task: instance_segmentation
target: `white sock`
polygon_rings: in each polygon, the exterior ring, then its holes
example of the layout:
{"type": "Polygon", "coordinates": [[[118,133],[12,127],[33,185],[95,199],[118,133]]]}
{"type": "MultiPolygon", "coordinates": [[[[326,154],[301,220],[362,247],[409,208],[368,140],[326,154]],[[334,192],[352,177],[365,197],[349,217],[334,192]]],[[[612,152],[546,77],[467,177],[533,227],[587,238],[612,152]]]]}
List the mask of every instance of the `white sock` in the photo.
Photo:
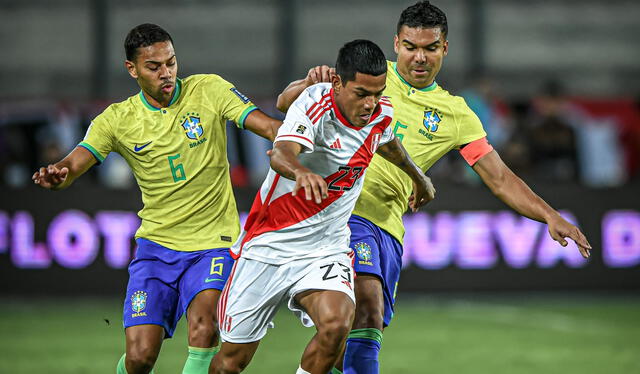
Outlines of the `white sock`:
{"type": "Polygon", "coordinates": [[[299,366],[299,367],[296,372],[296,374],[311,374],[311,373],[306,371],[299,366]]]}

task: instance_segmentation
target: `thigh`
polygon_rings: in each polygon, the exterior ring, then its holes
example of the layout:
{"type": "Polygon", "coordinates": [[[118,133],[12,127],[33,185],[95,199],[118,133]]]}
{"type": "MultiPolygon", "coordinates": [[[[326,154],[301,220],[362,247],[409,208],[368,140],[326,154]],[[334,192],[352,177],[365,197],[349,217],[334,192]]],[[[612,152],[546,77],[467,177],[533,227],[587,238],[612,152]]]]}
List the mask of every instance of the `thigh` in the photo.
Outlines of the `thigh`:
{"type": "MultiPolygon", "coordinates": [[[[290,288],[288,306],[300,319],[304,326],[311,327],[315,322],[307,307],[311,306],[316,307],[315,300],[320,299],[331,303],[325,305],[331,307],[344,304],[348,309],[355,306],[355,297],[353,289],[353,280],[354,274],[351,266],[352,260],[349,254],[345,253],[323,258],[307,261],[300,269],[299,273],[304,275],[290,288]],[[305,306],[300,302],[308,299],[310,304],[305,306]]],[[[317,305],[319,309],[323,305],[317,305]]]]}
{"type": "Polygon", "coordinates": [[[351,326],[352,319],[354,314],[355,306],[353,299],[343,292],[332,290],[307,290],[296,295],[295,299],[295,303],[301,307],[316,327],[320,330],[324,324],[335,322],[336,320],[345,322],[347,326],[351,326]]]}
{"type": "Polygon", "coordinates": [[[361,274],[356,277],[355,282],[356,309],[353,329],[368,328],[377,328],[382,330],[383,326],[383,318],[385,307],[382,284],[379,278],[375,276],[367,274],[361,274]]]}
{"type": "Polygon", "coordinates": [[[287,279],[282,273],[283,267],[276,265],[268,264],[253,260],[249,260],[242,257],[236,261],[234,266],[218,303],[218,320],[221,338],[225,342],[240,344],[256,342],[263,338],[276,313],[281,302],[285,296],[287,290],[290,286],[287,279]]]}
{"type": "Polygon", "coordinates": [[[126,347],[126,353],[129,358],[149,356],[155,359],[158,355],[161,347],[165,332],[163,328],[157,325],[148,324],[146,325],[138,325],[129,327],[125,329],[126,347]]]}

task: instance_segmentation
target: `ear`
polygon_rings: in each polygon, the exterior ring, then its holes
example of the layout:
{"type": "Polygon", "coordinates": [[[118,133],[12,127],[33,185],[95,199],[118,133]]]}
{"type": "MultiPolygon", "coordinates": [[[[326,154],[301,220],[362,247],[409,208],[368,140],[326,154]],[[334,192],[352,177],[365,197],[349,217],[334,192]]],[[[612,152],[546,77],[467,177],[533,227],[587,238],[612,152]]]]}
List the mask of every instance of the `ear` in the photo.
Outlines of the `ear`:
{"type": "Polygon", "coordinates": [[[394,37],[394,51],[397,55],[398,54],[399,48],[399,39],[397,33],[394,37]]]}
{"type": "Polygon", "coordinates": [[[448,53],[448,40],[445,40],[443,46],[443,54],[445,57],[448,53]]]}
{"type": "Polygon", "coordinates": [[[125,67],[132,78],[137,79],[138,77],[137,69],[136,69],[135,65],[132,61],[126,60],[125,61],[125,67]]]}
{"type": "Polygon", "coordinates": [[[339,75],[337,74],[335,74],[331,76],[332,89],[333,87],[334,91],[334,92],[338,93],[340,90],[342,86],[342,81],[339,75]]]}

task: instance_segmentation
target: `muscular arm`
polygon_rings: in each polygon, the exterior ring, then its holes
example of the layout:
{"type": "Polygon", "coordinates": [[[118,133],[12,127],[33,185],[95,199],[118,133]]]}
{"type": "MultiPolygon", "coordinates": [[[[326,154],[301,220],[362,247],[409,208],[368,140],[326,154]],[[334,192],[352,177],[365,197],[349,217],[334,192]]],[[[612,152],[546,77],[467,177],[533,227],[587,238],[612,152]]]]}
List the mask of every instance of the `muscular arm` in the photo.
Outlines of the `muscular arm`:
{"type": "Polygon", "coordinates": [[[255,110],[247,116],[244,122],[244,127],[254,133],[271,141],[275,139],[278,129],[281,126],[282,122],[276,119],[272,118],[259,110],[255,110]]]}
{"type": "Polygon", "coordinates": [[[34,183],[48,189],[55,190],[65,189],[72,184],[74,180],[83,174],[92,166],[97,162],[94,157],[89,151],[82,147],[76,147],[73,151],[62,160],[55,164],[51,164],[46,167],[42,167],[31,176],[34,183]]]}
{"type": "Polygon", "coordinates": [[[393,140],[379,147],[377,151],[381,156],[398,167],[408,175],[413,181],[414,185],[413,192],[409,202],[411,209],[415,212],[421,206],[434,199],[435,195],[435,189],[432,184],[430,178],[425,175],[409,156],[406,151],[397,138],[394,138],[393,140]]]}
{"type": "Polygon", "coordinates": [[[496,197],[520,214],[534,220],[548,224],[550,236],[564,246],[568,245],[565,238],[569,237],[576,242],[583,257],[588,258],[591,247],[586,238],[579,229],[562,218],[560,214],[535,193],[505,165],[495,150],[481,157],[472,167],[496,197]]]}
{"type": "Polygon", "coordinates": [[[321,203],[322,199],[326,198],[328,194],[327,185],[323,178],[302,165],[298,160],[298,156],[302,150],[302,146],[298,143],[287,141],[279,141],[274,144],[274,148],[270,154],[271,159],[270,164],[271,168],[279,174],[288,179],[297,181],[292,194],[295,196],[300,188],[304,188],[306,201],[314,199],[317,204],[321,203]]]}
{"type": "Polygon", "coordinates": [[[285,113],[298,96],[307,88],[314,84],[322,82],[330,82],[332,74],[335,74],[335,69],[324,65],[311,68],[305,78],[291,82],[278,97],[276,105],[277,109],[284,113],[285,113]]]}

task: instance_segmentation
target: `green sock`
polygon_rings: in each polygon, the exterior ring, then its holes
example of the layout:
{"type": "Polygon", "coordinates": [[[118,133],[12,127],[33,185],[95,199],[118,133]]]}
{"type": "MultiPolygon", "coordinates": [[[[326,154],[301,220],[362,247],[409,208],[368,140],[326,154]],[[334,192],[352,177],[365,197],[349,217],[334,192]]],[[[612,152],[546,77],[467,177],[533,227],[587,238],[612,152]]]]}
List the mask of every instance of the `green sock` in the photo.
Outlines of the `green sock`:
{"type": "Polygon", "coordinates": [[[183,369],[182,374],[207,374],[209,370],[210,363],[215,354],[217,353],[218,349],[217,347],[206,348],[202,348],[194,347],[189,346],[189,354],[183,369]]]}
{"type": "Polygon", "coordinates": [[[126,354],[123,354],[117,363],[116,374],[128,374],[126,370],[125,364],[125,360],[126,354]]]}
{"type": "MultiPolygon", "coordinates": [[[[116,374],[128,374],[127,370],[126,369],[125,362],[126,354],[123,354],[118,362],[116,370],[116,374]]],[[[154,372],[152,369],[149,374],[154,374],[154,372]]]]}
{"type": "Polygon", "coordinates": [[[343,372],[334,367],[331,372],[331,374],[343,374],[343,372]]]}

